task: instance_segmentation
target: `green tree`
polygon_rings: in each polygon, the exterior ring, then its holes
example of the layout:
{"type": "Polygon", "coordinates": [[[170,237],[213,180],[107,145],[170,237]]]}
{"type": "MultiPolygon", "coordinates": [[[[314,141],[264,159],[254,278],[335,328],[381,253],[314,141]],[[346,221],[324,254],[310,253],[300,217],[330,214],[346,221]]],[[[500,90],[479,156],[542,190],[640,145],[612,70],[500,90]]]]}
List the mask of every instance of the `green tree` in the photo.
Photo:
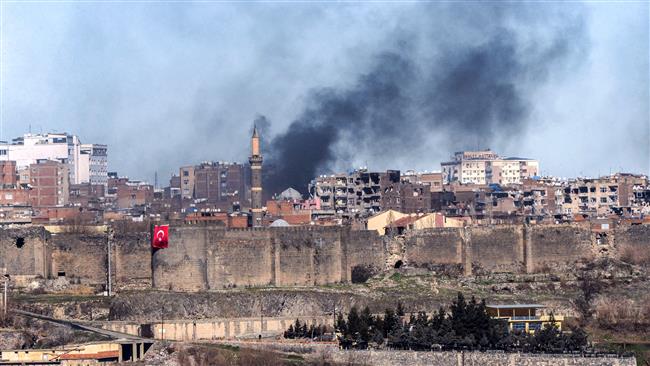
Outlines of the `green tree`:
{"type": "Polygon", "coordinates": [[[387,308],[385,311],[383,319],[383,333],[385,338],[387,338],[390,332],[398,328],[399,326],[399,321],[396,315],[392,309],[387,308]]]}
{"type": "Polygon", "coordinates": [[[404,308],[401,302],[402,301],[398,301],[396,311],[396,315],[400,317],[404,316],[405,314],[404,308]]]}
{"type": "Polygon", "coordinates": [[[336,328],[335,330],[342,333],[346,333],[347,331],[347,325],[344,318],[343,319],[343,315],[340,311],[337,315],[337,317],[335,327],[336,328]]]}
{"type": "Polygon", "coordinates": [[[348,314],[347,327],[347,333],[350,335],[355,335],[360,332],[361,326],[361,320],[357,310],[356,306],[353,306],[348,314]]]}
{"type": "Polygon", "coordinates": [[[556,351],[563,350],[564,348],[562,335],[555,322],[555,318],[551,312],[550,318],[548,323],[546,323],[542,329],[535,332],[534,339],[534,347],[537,351],[546,352],[556,351]]]}

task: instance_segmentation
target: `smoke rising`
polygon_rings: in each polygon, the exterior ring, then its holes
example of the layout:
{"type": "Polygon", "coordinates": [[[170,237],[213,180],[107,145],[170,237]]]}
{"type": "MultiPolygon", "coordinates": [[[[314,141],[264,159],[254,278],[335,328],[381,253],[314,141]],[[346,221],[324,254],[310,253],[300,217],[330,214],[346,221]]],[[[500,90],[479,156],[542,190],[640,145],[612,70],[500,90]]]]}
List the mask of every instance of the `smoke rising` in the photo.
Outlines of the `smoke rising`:
{"type": "MultiPolygon", "coordinates": [[[[473,45],[448,46],[440,56],[426,63],[419,62],[417,50],[412,42],[400,42],[397,49],[383,52],[376,56],[368,72],[361,74],[351,88],[342,90],[327,88],[311,91],[307,107],[289,126],[286,131],[276,136],[269,145],[270,156],[265,185],[273,194],[291,186],[305,193],[309,181],[319,174],[331,172],[339,162],[357,154],[403,154],[406,149],[416,153],[427,143],[430,133],[437,134],[443,148],[454,149],[499,146],[526,133],[531,105],[531,90],[545,82],[546,76],[574,56],[567,45],[569,41],[565,33],[557,32],[550,43],[521,44],[512,31],[500,28],[484,42],[473,45]]],[[[423,42],[435,47],[435,39],[430,39],[423,42]]]]}
{"type": "Polygon", "coordinates": [[[15,2],[3,4],[2,111],[5,140],[30,131],[64,131],[77,134],[84,143],[106,143],[109,147],[109,170],[134,178],[152,181],[156,170],[162,183],[180,167],[208,160],[245,162],[249,154],[249,133],[256,112],[265,115],[258,122],[265,159],[267,191],[277,192],[291,185],[305,193],[307,182],[316,175],[349,170],[366,164],[371,170],[398,169],[434,170],[454,151],[489,147],[504,154],[540,158],[542,173],[560,176],[595,175],[611,171],[650,172],[650,101],[648,3],[625,3],[615,7],[604,3],[518,2],[330,3],[288,4],[278,3],[143,3],[15,2]]]}

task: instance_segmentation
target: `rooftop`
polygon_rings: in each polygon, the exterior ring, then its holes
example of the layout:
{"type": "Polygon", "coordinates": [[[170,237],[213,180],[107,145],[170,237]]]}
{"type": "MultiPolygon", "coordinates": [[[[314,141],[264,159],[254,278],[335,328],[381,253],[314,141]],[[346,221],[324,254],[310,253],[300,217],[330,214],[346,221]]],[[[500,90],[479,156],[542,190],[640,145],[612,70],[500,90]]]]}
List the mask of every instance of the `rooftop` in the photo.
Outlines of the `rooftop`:
{"type": "Polygon", "coordinates": [[[543,308],[547,307],[545,305],[537,304],[509,304],[505,305],[497,304],[489,304],[485,306],[489,308],[502,309],[511,309],[532,308],[543,308]]]}

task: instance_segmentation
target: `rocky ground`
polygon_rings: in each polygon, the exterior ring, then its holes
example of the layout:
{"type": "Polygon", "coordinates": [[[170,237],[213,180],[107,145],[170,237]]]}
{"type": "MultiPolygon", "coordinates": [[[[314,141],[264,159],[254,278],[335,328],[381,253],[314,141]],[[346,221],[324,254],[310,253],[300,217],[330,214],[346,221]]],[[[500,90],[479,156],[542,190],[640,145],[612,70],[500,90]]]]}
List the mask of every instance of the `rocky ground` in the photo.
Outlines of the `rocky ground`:
{"type": "MultiPolygon", "coordinates": [[[[381,313],[387,307],[395,307],[399,300],[408,312],[432,311],[451,302],[459,292],[493,303],[541,303],[557,314],[573,317],[575,323],[584,318],[582,322],[594,341],[615,344],[633,343],[642,345],[650,343],[650,270],[648,266],[641,266],[610,259],[603,259],[590,263],[577,263],[568,271],[561,273],[543,273],[524,275],[501,273],[489,273],[475,267],[473,277],[462,277],[457,267],[419,268],[403,267],[374,275],[362,284],[336,284],[312,288],[302,287],[284,288],[242,288],[201,293],[175,293],[164,291],[122,291],[112,298],[83,294],[46,294],[40,286],[38,291],[24,291],[11,293],[10,301],[12,306],[60,318],[83,320],[124,320],[144,322],[158,321],[161,317],[168,319],[197,319],[235,317],[328,315],[334,310],[346,312],[353,306],[370,308],[372,312],[381,313]]],[[[19,348],[39,343],[41,326],[37,325],[34,331],[25,333],[25,328],[5,331],[1,348],[19,348]]],[[[58,334],[59,340],[76,339],[72,336],[58,334]]],[[[42,340],[39,344],[47,344],[48,340],[42,340]]]]}
{"type": "Polygon", "coordinates": [[[294,353],[248,348],[223,344],[157,342],[147,353],[144,360],[136,363],[128,363],[128,365],[165,366],[212,366],[217,365],[240,366],[270,366],[291,365],[318,366],[335,365],[327,355],[321,353],[312,355],[301,355],[294,353]]]}

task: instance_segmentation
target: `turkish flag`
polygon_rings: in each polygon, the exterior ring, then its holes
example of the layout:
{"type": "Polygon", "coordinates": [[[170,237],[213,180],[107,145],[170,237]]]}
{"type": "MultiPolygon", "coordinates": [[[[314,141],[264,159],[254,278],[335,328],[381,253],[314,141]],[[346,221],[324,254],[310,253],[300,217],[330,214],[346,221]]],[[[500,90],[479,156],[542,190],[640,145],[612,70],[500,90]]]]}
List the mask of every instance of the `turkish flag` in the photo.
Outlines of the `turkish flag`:
{"type": "Polygon", "coordinates": [[[152,247],[157,249],[168,248],[168,231],[169,225],[155,225],[152,237],[152,247]]]}

